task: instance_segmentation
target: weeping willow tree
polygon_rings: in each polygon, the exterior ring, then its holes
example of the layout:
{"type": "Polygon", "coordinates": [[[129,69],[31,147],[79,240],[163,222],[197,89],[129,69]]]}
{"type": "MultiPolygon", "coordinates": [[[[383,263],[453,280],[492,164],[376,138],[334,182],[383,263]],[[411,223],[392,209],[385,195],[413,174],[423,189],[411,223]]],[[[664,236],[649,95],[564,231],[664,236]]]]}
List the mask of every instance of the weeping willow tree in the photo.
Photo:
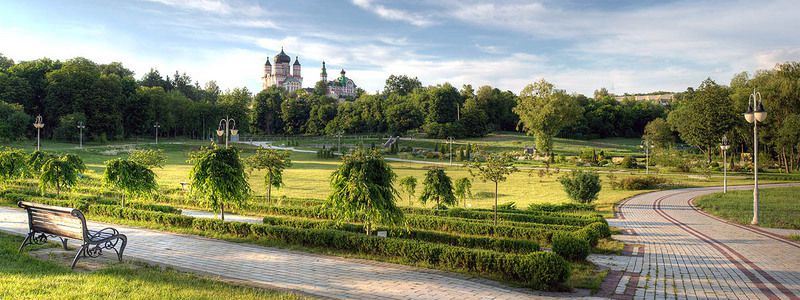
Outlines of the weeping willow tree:
{"type": "Polygon", "coordinates": [[[0,182],[4,182],[24,176],[26,172],[26,153],[19,149],[10,148],[6,149],[0,149],[0,182]]]}
{"type": "Polygon", "coordinates": [[[199,200],[201,204],[220,212],[221,219],[224,220],[224,213],[225,207],[238,207],[245,203],[251,192],[244,166],[237,149],[232,147],[227,149],[212,143],[211,147],[206,147],[191,153],[189,161],[193,166],[189,173],[192,193],[199,200]]]}
{"type": "Polygon", "coordinates": [[[373,229],[376,224],[389,225],[399,225],[403,219],[403,213],[396,205],[395,200],[398,194],[393,185],[396,175],[377,150],[370,151],[362,149],[357,149],[352,153],[343,157],[343,162],[331,176],[330,182],[332,190],[325,205],[327,211],[339,222],[344,221],[361,219],[364,223],[366,234],[371,235],[373,229]]]}
{"type": "Polygon", "coordinates": [[[85,170],[86,168],[83,162],[79,157],[72,155],[65,155],[60,157],[52,157],[43,161],[45,162],[41,164],[39,177],[42,195],[47,187],[55,187],[58,195],[62,189],[69,189],[77,183],[78,174],[85,170]]]}
{"type": "Polygon", "coordinates": [[[279,151],[272,149],[258,149],[255,155],[251,156],[246,159],[247,165],[250,170],[254,169],[259,170],[266,169],[265,179],[265,183],[267,190],[267,202],[271,202],[271,191],[272,187],[279,188],[283,185],[283,172],[286,168],[291,166],[290,153],[287,151],[279,151]]]}
{"type": "Polygon", "coordinates": [[[415,195],[415,192],[417,184],[417,180],[415,177],[411,176],[406,176],[400,180],[400,185],[402,189],[406,194],[408,198],[409,206],[413,205],[412,200],[415,195]]]}
{"type": "Polygon", "coordinates": [[[33,151],[28,157],[26,161],[27,168],[29,172],[29,174],[34,175],[38,175],[41,171],[41,169],[45,162],[50,159],[54,158],[57,156],[41,151],[33,151]]]}
{"type": "Polygon", "coordinates": [[[435,209],[445,208],[448,206],[457,204],[457,200],[453,192],[453,187],[451,179],[441,167],[432,167],[427,172],[423,183],[424,187],[423,191],[420,197],[420,201],[423,205],[435,200],[435,209]]]}
{"type": "Polygon", "coordinates": [[[469,178],[464,177],[456,180],[455,184],[454,193],[460,200],[463,204],[466,209],[466,199],[473,197],[471,189],[473,184],[469,178]]]}
{"type": "Polygon", "coordinates": [[[118,158],[106,162],[106,168],[103,175],[103,181],[106,186],[122,190],[121,204],[124,208],[126,195],[129,197],[141,195],[149,195],[156,191],[158,187],[156,182],[154,172],[144,165],[140,163],[127,159],[118,158]]]}

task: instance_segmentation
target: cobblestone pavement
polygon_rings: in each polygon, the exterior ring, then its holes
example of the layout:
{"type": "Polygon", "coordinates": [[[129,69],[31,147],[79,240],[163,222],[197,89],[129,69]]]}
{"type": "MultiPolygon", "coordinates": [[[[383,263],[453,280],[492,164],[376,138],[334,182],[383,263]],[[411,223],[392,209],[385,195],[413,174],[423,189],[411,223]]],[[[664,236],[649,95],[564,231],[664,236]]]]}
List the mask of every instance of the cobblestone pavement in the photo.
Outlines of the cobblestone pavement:
{"type": "MultiPolygon", "coordinates": [[[[759,228],[730,223],[699,211],[691,204],[692,199],[705,194],[720,192],[720,188],[699,188],[655,192],[636,196],[622,203],[617,218],[609,220],[610,225],[621,228],[625,234],[614,237],[630,245],[626,250],[628,257],[594,256],[589,258],[596,263],[608,266],[613,270],[621,272],[624,282],[637,282],[630,296],[619,295],[624,286],[622,281],[612,297],[618,298],[653,299],[800,299],[800,244],[759,228]]],[[[747,187],[733,187],[730,189],[747,189],[747,187]]],[[[773,187],[782,185],[768,185],[773,187]]]]}
{"type": "MultiPolygon", "coordinates": [[[[354,259],[347,259],[223,241],[187,235],[176,234],[116,225],[112,225],[128,236],[128,246],[125,252],[125,257],[160,265],[165,265],[181,270],[230,279],[257,286],[292,290],[327,298],[348,299],[544,299],[555,295],[539,293],[530,290],[510,287],[493,281],[437,271],[386,263],[354,259]]],[[[27,233],[27,221],[25,213],[20,209],[0,207],[0,231],[22,234],[27,233]]],[[[89,221],[89,228],[102,228],[109,225],[89,221]]],[[[574,297],[575,293],[555,296],[574,297]]]]}

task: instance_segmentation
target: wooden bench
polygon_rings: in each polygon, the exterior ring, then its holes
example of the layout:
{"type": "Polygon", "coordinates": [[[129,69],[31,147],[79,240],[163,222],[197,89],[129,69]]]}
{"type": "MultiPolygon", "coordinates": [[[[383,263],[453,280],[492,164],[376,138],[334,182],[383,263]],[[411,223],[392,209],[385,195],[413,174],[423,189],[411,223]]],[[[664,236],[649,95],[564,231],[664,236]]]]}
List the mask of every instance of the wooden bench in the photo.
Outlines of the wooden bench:
{"type": "Polygon", "coordinates": [[[17,205],[27,211],[29,223],[29,232],[19,249],[20,254],[25,246],[35,244],[45,244],[48,237],[56,237],[60,239],[64,249],[68,251],[67,244],[68,239],[80,240],[82,243],[70,267],[74,268],[79,258],[84,257],[96,258],[102,255],[103,250],[114,250],[120,262],[127,243],[127,237],[113,228],[105,228],[98,231],[88,230],[85,218],[82,212],[76,209],[46,205],[36,203],[20,201],[17,205]]]}

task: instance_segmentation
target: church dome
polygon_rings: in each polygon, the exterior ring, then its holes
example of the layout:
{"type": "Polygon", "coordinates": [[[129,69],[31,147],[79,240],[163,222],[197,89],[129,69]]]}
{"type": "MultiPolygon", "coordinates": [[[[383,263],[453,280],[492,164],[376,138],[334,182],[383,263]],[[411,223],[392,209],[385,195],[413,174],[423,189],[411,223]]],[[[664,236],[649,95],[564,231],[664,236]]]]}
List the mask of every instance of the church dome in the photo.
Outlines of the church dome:
{"type": "Polygon", "coordinates": [[[299,59],[298,55],[297,57],[296,55],[295,61],[293,65],[295,65],[300,66],[299,59]]]}
{"type": "Polygon", "coordinates": [[[284,52],[283,48],[282,48],[280,53],[275,56],[274,59],[276,64],[287,63],[287,64],[291,62],[291,58],[284,52]]]}

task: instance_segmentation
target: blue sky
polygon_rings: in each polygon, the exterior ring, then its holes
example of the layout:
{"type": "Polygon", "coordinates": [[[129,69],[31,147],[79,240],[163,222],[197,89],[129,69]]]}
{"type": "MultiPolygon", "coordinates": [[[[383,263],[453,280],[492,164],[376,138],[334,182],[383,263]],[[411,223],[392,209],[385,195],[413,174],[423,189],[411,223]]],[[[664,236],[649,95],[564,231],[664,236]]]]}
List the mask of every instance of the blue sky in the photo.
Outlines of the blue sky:
{"type": "Polygon", "coordinates": [[[345,69],[358,85],[370,92],[381,89],[388,74],[404,74],[418,77],[426,85],[448,82],[459,87],[467,82],[476,87],[487,84],[517,93],[527,84],[543,78],[568,91],[588,94],[603,86],[616,93],[648,92],[657,90],[680,91],[710,77],[725,85],[736,72],[770,68],[780,61],[800,60],[800,1],[474,1],[470,0],[408,1],[355,0],[349,1],[162,0],[98,1],[0,1],[0,52],[18,61],[44,57],[62,59],[83,56],[101,63],[120,61],[136,72],[137,78],[152,67],[164,74],[184,71],[202,84],[214,79],[224,88],[245,86],[254,91],[260,90],[263,62],[284,47],[288,55],[300,57],[306,87],[318,80],[322,59],[334,70],[345,69]]]}

